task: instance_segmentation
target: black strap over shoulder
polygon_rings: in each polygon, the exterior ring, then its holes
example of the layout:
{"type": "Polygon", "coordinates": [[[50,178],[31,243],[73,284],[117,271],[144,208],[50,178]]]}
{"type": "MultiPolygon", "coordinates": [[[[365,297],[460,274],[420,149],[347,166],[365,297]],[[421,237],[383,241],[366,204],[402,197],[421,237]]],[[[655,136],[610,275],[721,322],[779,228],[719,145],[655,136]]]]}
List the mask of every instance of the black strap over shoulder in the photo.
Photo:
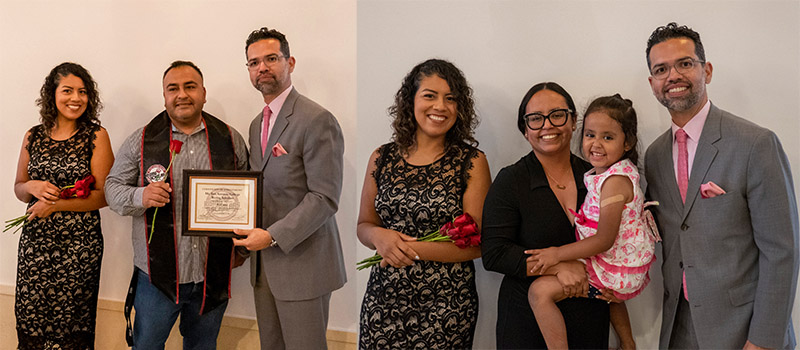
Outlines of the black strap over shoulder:
{"type": "MultiPolygon", "coordinates": [[[[144,234],[148,251],[148,273],[151,281],[158,289],[177,303],[179,296],[178,256],[177,245],[178,238],[176,231],[174,199],[159,209],[154,221],[155,208],[147,209],[144,216],[146,231],[133,234],[144,234]],[[151,240],[148,235],[153,225],[155,229],[151,240]]],[[[209,238],[204,285],[204,299],[200,314],[204,314],[225,302],[230,297],[230,275],[234,254],[232,240],[224,238],[209,238]]],[[[170,161],[169,145],[172,138],[172,125],[167,112],[163,111],[145,126],[142,136],[142,149],[140,169],[140,186],[146,186],[145,173],[152,165],[159,164],[166,167],[170,161]]],[[[208,147],[208,153],[211,169],[218,170],[236,170],[237,159],[231,130],[228,125],[208,113],[202,113],[208,147]]],[[[164,182],[172,183],[173,177],[182,174],[174,174],[171,169],[164,182]]],[[[132,306],[135,290],[135,285],[128,291],[132,306]]]]}

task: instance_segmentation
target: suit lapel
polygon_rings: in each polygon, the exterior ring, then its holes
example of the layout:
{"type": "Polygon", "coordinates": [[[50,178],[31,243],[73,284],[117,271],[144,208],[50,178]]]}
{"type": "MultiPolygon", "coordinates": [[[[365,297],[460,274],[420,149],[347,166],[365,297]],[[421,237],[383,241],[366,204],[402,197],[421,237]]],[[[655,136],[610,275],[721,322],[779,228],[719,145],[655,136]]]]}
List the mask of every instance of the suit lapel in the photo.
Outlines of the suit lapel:
{"type": "Polygon", "coordinates": [[[706,176],[718,152],[718,148],[713,144],[720,139],[721,112],[712,103],[700,138],[698,144],[687,189],[686,203],[683,208],[683,220],[688,215],[700,191],[699,190],[701,183],[706,176]]]}
{"type": "Polygon", "coordinates": [[[255,116],[254,120],[251,124],[249,132],[249,138],[251,145],[251,149],[250,156],[258,162],[254,164],[263,164],[263,159],[261,152],[261,133],[263,118],[263,113],[260,113],[255,116]]]}
{"type": "Polygon", "coordinates": [[[272,154],[271,149],[277,144],[279,139],[289,124],[289,118],[293,113],[295,104],[299,95],[293,87],[283,104],[270,133],[265,154],[264,154],[262,163],[262,172],[271,158],[272,154]]]}
{"type": "Polygon", "coordinates": [[[673,136],[670,128],[661,139],[662,141],[657,149],[661,150],[655,154],[658,156],[656,163],[660,168],[656,170],[660,177],[659,181],[663,184],[667,184],[666,191],[669,195],[669,200],[674,207],[675,211],[679,212],[683,212],[683,205],[681,200],[674,169],[673,152],[672,144],[673,136]]]}

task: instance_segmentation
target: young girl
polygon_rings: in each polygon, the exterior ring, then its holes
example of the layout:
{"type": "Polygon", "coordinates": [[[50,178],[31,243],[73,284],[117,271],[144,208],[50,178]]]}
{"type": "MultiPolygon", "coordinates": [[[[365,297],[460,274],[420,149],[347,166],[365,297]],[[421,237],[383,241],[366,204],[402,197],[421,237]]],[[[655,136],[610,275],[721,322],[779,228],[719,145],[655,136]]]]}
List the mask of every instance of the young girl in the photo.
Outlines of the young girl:
{"type": "MultiPolygon", "coordinates": [[[[595,167],[586,173],[584,181],[588,192],[583,205],[575,216],[577,242],[558,247],[527,251],[535,262],[533,273],[542,273],[559,262],[584,258],[590,285],[587,297],[594,298],[602,294],[606,298],[626,300],[638,295],[649,282],[648,270],[654,259],[654,247],[656,238],[645,230],[645,220],[643,216],[644,196],[639,185],[639,175],[636,165],[637,157],[637,117],[631,101],[618,95],[595,98],[586,110],[582,131],[582,150],[584,157],[595,167]]],[[[566,330],[563,318],[555,303],[565,298],[561,285],[555,276],[541,276],[532,283],[529,290],[528,299],[549,349],[568,349],[566,330]]],[[[630,330],[630,324],[624,302],[609,304],[611,322],[619,336],[621,349],[636,348],[630,330]]]]}

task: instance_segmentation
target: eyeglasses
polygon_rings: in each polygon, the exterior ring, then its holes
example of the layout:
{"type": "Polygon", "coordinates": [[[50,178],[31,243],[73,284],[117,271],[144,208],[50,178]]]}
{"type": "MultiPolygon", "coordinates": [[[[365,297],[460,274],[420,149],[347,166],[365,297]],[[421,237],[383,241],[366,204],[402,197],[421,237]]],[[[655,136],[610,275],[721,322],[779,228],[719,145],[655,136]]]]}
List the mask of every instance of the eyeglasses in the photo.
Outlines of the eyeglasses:
{"type": "Polygon", "coordinates": [[[565,125],[570,114],[575,113],[571,110],[567,109],[556,109],[545,115],[538,113],[532,113],[526,114],[523,118],[526,122],[527,127],[532,130],[538,130],[544,127],[545,120],[549,120],[551,125],[555,127],[559,127],[565,125]]]}
{"type": "Polygon", "coordinates": [[[696,60],[692,58],[685,58],[680,60],[679,60],[670,66],[665,64],[660,64],[653,67],[650,72],[652,77],[656,79],[661,80],[666,79],[670,72],[673,67],[676,71],[681,74],[685,74],[690,72],[699,64],[701,65],[705,63],[705,61],[696,60]]]}
{"type": "Polygon", "coordinates": [[[286,56],[280,56],[275,54],[271,54],[262,58],[254,58],[246,62],[246,65],[249,70],[254,70],[258,68],[262,62],[268,66],[272,66],[276,64],[281,58],[286,56]]]}

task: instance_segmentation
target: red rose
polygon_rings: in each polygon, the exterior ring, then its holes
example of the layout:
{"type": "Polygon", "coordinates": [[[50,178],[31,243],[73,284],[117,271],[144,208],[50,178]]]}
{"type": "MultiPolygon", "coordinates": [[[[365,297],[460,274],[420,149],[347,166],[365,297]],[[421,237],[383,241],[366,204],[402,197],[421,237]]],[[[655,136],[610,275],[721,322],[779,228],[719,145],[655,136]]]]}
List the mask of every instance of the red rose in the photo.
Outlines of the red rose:
{"type": "Polygon", "coordinates": [[[475,223],[474,219],[466,212],[461,215],[457,217],[453,220],[453,224],[456,226],[464,226],[475,223]]]}
{"type": "Polygon", "coordinates": [[[460,229],[461,233],[465,236],[472,236],[478,234],[478,231],[477,224],[473,222],[473,223],[470,224],[466,226],[461,227],[460,229]]]}
{"type": "Polygon", "coordinates": [[[83,179],[76,182],[73,191],[74,195],[79,198],[86,198],[90,195],[91,187],[95,182],[94,176],[90,174],[83,179]]]}
{"type": "Polygon", "coordinates": [[[170,143],[169,148],[170,152],[176,153],[174,154],[180,153],[182,146],[183,142],[178,140],[171,140],[170,143]]]}
{"type": "Polygon", "coordinates": [[[479,246],[481,243],[481,236],[479,235],[475,235],[470,237],[470,243],[468,243],[472,246],[479,246]]]}
{"type": "Polygon", "coordinates": [[[74,187],[70,187],[62,190],[59,197],[63,199],[65,199],[72,198],[75,194],[75,189],[74,187]]]}
{"type": "Polygon", "coordinates": [[[450,236],[449,233],[454,227],[452,222],[447,222],[439,229],[439,233],[442,235],[446,236],[450,236]]]}

